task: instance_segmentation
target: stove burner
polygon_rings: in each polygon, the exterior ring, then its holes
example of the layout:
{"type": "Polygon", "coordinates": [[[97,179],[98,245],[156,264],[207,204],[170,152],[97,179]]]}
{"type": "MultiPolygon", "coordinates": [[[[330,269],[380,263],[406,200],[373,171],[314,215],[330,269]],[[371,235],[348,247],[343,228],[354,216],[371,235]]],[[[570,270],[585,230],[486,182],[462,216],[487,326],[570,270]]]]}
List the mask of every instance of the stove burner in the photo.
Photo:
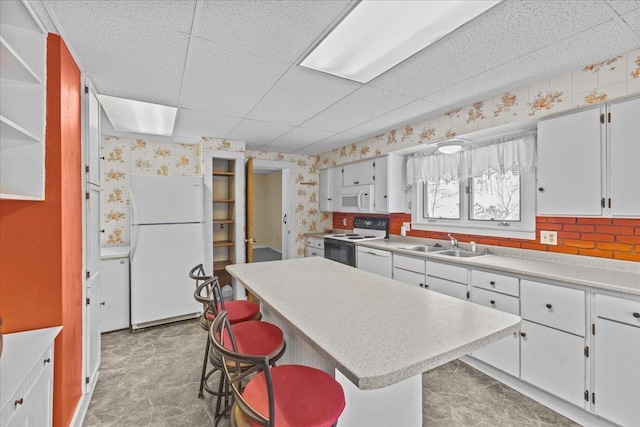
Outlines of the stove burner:
{"type": "Polygon", "coordinates": [[[356,233],[349,233],[347,234],[343,235],[345,236],[358,236],[358,234],[356,233]]]}
{"type": "Polygon", "coordinates": [[[362,236],[357,236],[357,235],[353,237],[348,237],[349,240],[355,240],[364,239],[364,237],[362,236]]]}
{"type": "Polygon", "coordinates": [[[369,236],[364,236],[364,238],[375,238],[378,236],[371,235],[367,235],[369,236]]]}
{"type": "Polygon", "coordinates": [[[330,237],[344,237],[347,235],[345,234],[334,234],[332,235],[328,236],[330,237]]]}

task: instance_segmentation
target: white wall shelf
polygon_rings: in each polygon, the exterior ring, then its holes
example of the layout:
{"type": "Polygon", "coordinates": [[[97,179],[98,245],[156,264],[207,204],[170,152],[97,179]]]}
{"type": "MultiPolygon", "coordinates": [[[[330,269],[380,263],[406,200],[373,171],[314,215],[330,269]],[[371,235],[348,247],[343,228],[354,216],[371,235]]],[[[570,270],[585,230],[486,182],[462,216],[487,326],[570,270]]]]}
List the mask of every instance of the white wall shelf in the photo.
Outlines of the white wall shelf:
{"type": "Polygon", "coordinates": [[[27,2],[16,0],[0,1],[0,88],[2,95],[0,102],[0,198],[18,200],[44,200],[44,174],[46,95],[46,32],[27,2]]]}

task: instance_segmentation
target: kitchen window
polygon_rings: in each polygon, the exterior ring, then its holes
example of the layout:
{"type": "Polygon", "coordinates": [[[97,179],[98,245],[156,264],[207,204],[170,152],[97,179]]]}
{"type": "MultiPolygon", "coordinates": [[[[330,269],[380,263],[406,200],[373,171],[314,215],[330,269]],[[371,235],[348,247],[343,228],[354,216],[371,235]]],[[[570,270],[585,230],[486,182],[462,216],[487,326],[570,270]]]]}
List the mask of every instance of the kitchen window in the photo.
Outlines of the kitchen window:
{"type": "Polygon", "coordinates": [[[414,194],[414,209],[412,215],[412,228],[434,231],[531,239],[535,239],[535,175],[534,171],[535,135],[525,134],[452,154],[429,153],[410,157],[408,164],[408,182],[413,182],[414,194]]]}

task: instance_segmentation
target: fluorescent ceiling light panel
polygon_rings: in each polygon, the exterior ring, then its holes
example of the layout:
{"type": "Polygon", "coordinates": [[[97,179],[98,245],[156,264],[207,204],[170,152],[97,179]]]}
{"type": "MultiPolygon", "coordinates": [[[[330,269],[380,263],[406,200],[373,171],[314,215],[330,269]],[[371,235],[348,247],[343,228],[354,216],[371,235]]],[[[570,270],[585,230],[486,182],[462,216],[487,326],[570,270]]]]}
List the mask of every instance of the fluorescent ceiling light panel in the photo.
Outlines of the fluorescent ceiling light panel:
{"type": "Polygon", "coordinates": [[[366,1],[359,3],[315,48],[299,65],[362,83],[366,83],[478,16],[501,1],[366,1]]]}
{"type": "Polygon", "coordinates": [[[172,134],[177,113],[177,108],[134,100],[104,95],[97,95],[102,106],[112,125],[115,130],[120,131],[158,135],[171,136],[172,134]]]}

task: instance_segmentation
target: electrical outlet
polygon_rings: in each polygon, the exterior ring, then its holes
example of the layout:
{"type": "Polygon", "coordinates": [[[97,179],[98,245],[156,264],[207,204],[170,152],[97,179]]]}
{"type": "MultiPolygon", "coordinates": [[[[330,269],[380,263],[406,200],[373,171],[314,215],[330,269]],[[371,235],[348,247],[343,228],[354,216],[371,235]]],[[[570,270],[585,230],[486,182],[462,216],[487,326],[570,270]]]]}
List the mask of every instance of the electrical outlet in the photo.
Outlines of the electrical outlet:
{"type": "Polygon", "coordinates": [[[540,243],[550,245],[557,245],[557,231],[541,231],[540,234],[540,243]]]}
{"type": "Polygon", "coordinates": [[[411,223],[409,222],[404,222],[403,225],[405,227],[405,231],[410,231],[411,229],[411,223]]]}
{"type": "Polygon", "coordinates": [[[347,223],[347,218],[343,218],[342,222],[343,226],[347,226],[348,222],[347,223]]]}
{"type": "Polygon", "coordinates": [[[302,226],[302,221],[300,218],[297,222],[298,227],[299,226],[302,226]]]}

